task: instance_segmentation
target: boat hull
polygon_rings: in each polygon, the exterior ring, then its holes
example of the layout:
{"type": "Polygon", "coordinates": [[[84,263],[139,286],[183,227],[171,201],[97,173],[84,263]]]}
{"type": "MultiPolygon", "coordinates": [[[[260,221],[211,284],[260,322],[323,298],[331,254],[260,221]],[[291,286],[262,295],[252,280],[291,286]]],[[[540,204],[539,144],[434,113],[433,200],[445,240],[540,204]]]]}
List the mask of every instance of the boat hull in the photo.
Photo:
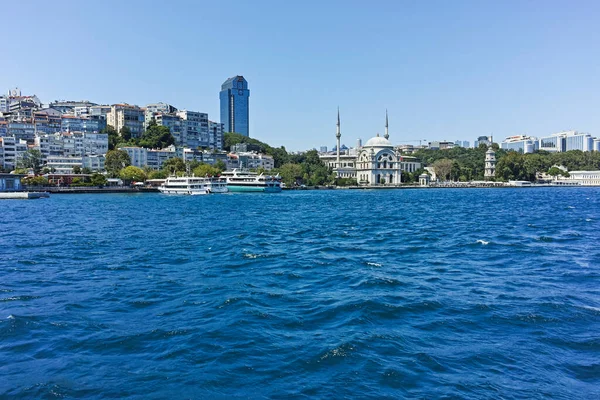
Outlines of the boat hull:
{"type": "Polygon", "coordinates": [[[229,192],[255,192],[272,193],[276,193],[281,192],[281,187],[275,186],[266,186],[234,185],[228,185],[229,192]]]}
{"type": "Polygon", "coordinates": [[[196,190],[178,189],[174,189],[164,188],[160,187],[159,191],[164,194],[177,195],[193,195],[191,196],[200,195],[205,195],[211,193],[206,190],[196,190]]]}

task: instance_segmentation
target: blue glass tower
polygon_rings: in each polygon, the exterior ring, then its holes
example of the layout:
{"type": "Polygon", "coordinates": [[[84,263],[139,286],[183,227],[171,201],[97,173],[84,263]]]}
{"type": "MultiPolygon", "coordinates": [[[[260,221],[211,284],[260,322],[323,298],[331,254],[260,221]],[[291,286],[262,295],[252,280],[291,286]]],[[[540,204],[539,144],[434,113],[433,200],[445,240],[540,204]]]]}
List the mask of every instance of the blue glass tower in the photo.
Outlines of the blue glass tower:
{"type": "Polygon", "coordinates": [[[248,89],[248,84],[243,76],[236,76],[226,80],[222,85],[222,89],[220,93],[220,113],[221,121],[224,125],[224,132],[234,132],[249,137],[249,97],[250,93],[248,89]]]}

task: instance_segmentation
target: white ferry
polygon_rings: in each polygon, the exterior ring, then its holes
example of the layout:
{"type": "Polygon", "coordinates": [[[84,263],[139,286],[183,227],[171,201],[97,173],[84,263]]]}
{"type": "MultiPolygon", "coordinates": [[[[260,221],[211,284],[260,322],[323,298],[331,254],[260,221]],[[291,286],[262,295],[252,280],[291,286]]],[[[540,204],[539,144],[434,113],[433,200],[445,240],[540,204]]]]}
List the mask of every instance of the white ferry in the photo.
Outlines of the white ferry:
{"type": "Polygon", "coordinates": [[[235,169],[232,171],[226,171],[221,173],[221,177],[226,179],[229,191],[234,192],[261,192],[272,193],[281,192],[281,179],[279,175],[275,176],[264,176],[266,175],[247,171],[239,171],[235,169]]]}
{"type": "Polygon", "coordinates": [[[190,195],[201,195],[213,193],[224,193],[228,192],[227,184],[225,179],[219,178],[195,177],[184,176],[182,177],[176,177],[172,176],[167,178],[165,182],[160,186],[158,188],[161,193],[167,194],[190,195]]]}

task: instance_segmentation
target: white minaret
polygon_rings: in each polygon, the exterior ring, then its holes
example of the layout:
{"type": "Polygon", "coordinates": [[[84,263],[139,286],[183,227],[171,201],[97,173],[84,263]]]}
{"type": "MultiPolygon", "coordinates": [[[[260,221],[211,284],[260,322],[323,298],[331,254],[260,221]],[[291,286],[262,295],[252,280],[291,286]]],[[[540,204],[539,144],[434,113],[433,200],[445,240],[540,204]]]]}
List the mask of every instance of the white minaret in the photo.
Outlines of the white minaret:
{"type": "Polygon", "coordinates": [[[336,133],[337,143],[337,163],[336,167],[337,171],[336,175],[339,177],[339,170],[341,165],[340,158],[340,142],[341,136],[340,123],[340,119],[339,108],[338,106],[337,125],[336,133]]]}
{"type": "Polygon", "coordinates": [[[388,123],[388,113],[386,108],[386,114],[385,131],[384,138],[387,140],[389,140],[388,123]]]}

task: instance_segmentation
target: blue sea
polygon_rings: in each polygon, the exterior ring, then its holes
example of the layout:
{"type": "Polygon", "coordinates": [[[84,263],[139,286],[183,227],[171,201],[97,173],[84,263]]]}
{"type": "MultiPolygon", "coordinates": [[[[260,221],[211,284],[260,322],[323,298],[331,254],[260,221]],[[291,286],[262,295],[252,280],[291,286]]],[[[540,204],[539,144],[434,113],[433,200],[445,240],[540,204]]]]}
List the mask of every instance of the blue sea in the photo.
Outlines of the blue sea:
{"type": "Polygon", "coordinates": [[[600,188],[353,190],[294,191],[277,194],[242,194],[178,197],[150,194],[110,194],[52,195],[49,199],[0,202],[0,398],[183,399],[400,399],[596,399],[600,397],[600,188]]]}

